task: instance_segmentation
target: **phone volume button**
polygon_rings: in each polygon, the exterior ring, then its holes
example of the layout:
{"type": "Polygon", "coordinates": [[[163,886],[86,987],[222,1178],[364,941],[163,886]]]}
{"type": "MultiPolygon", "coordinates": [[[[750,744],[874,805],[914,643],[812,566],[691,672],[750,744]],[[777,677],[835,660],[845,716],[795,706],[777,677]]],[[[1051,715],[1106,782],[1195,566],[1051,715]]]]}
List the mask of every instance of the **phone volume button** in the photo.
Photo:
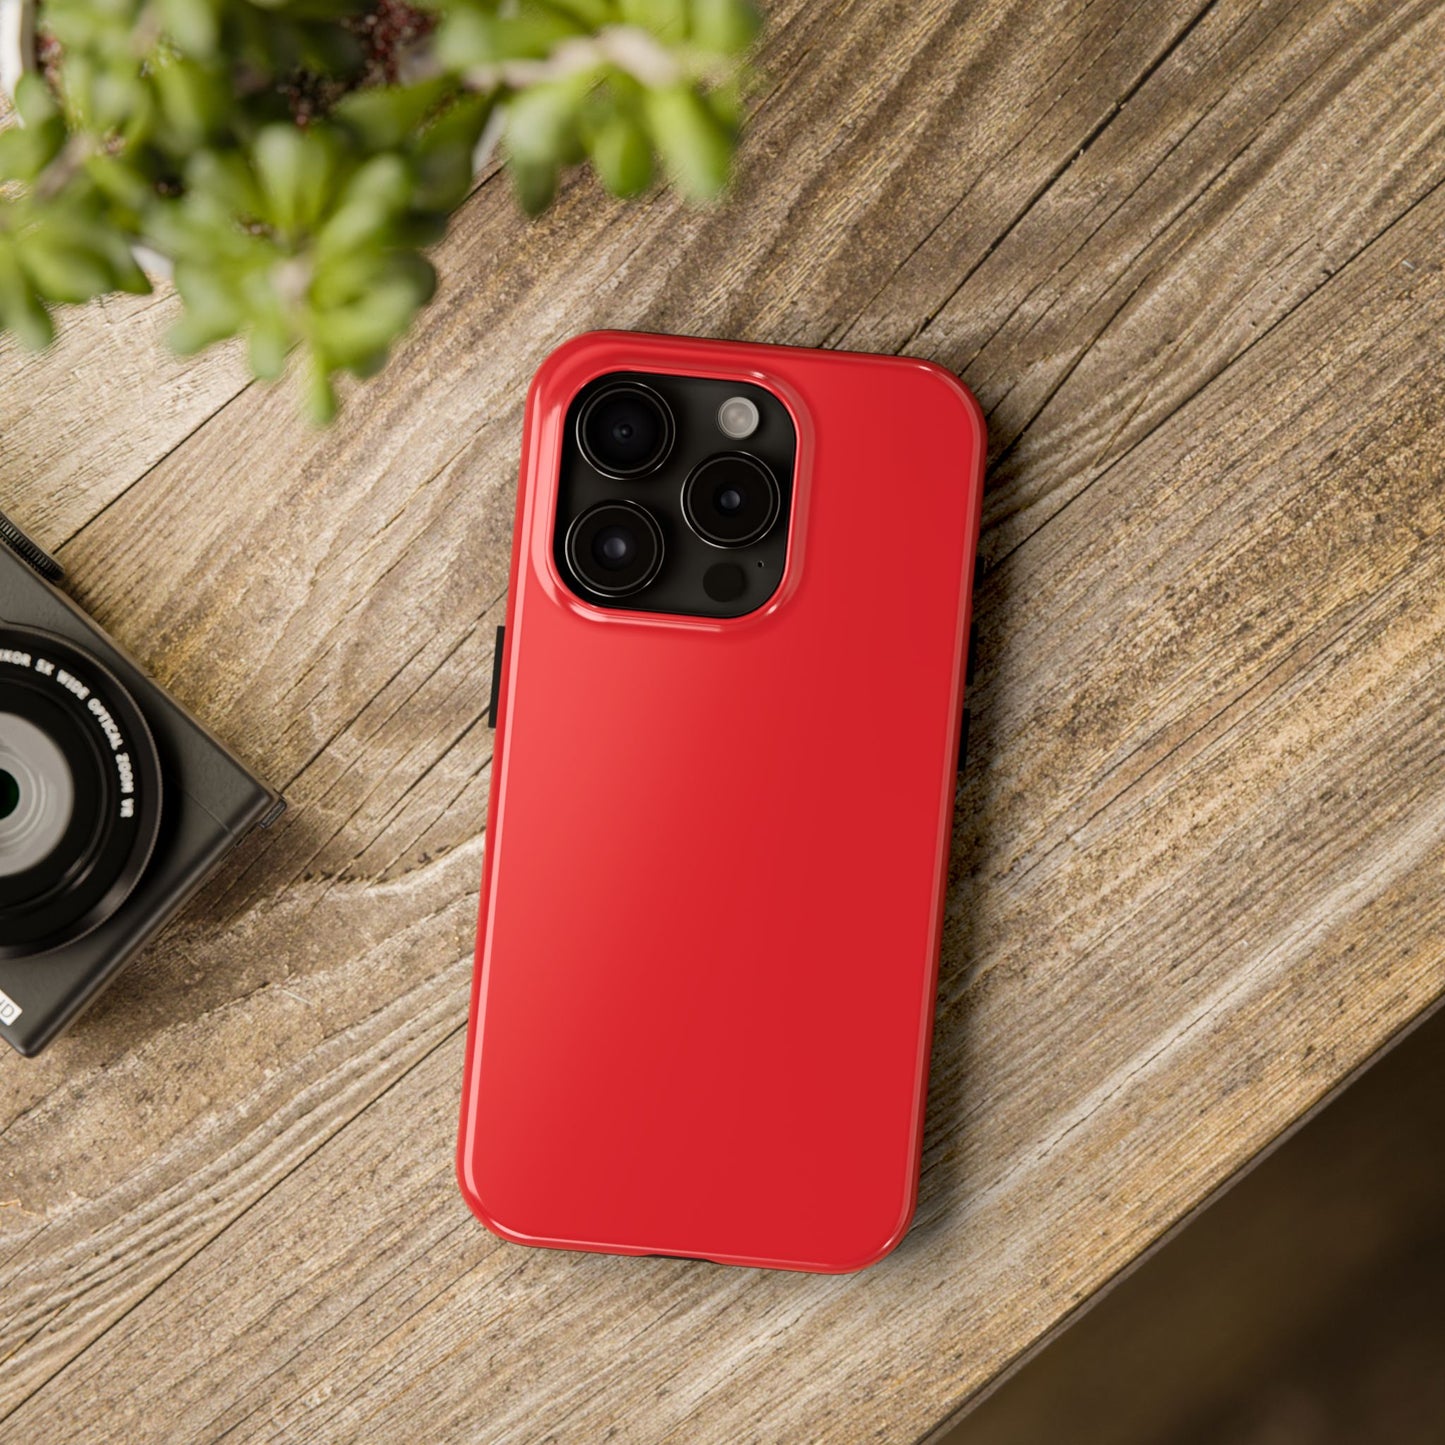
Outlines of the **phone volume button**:
{"type": "Polygon", "coordinates": [[[499,712],[503,652],[505,636],[505,626],[499,626],[496,630],[492,670],[490,700],[487,715],[487,726],[495,731],[497,725],[499,712]]]}

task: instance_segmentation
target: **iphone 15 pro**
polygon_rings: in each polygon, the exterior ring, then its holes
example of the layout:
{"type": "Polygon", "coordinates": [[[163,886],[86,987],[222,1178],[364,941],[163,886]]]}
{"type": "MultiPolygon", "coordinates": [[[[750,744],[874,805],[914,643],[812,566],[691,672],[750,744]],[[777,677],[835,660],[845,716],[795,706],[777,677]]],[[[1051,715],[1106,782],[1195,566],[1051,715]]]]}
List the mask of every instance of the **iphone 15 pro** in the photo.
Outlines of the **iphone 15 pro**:
{"type": "Polygon", "coordinates": [[[506,632],[496,660],[495,755],[459,1148],[459,1178],[470,1207],[499,1235],[528,1244],[822,1271],[851,1271],[882,1257],[904,1236],[915,1206],[958,752],[985,446],[983,416],[967,389],[940,367],[913,359],[600,332],[571,341],[546,360],[529,393],[506,632]]]}

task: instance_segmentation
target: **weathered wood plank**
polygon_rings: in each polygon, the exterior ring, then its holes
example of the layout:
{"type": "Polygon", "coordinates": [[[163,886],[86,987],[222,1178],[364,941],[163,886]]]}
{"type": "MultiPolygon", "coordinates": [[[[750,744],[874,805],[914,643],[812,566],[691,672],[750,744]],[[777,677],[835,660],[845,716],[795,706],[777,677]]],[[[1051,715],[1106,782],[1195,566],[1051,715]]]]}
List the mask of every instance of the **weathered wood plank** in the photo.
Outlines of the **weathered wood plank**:
{"type": "Polygon", "coordinates": [[[981,251],[966,195],[838,341],[865,349],[919,351],[961,372],[989,412],[992,468],[985,520],[984,557],[1002,557],[1283,318],[1445,176],[1445,108],[1437,103],[1440,55],[1445,54],[1445,14],[1436,0],[1353,6],[1223,0],[1210,8],[1100,134],[991,250],[981,251]]]}
{"type": "Polygon", "coordinates": [[[0,507],[25,517],[28,529],[46,546],[59,546],[243,390],[247,383],[242,353],[230,345],[197,359],[180,359],[167,352],[163,337],[179,313],[174,295],[163,283],[153,296],[110,296],[87,308],[63,308],[57,341],[40,358],[0,335],[0,507]]]}
{"type": "Polygon", "coordinates": [[[685,217],[666,201],[629,213],[576,186],[550,220],[527,232],[494,187],[474,199],[446,250],[453,285],[384,380],[358,392],[341,430],[316,436],[293,426],[288,396],[251,388],[66,546],[84,597],[175,690],[292,792],[293,812],[276,837],[247,852],[88,1022],[35,1067],[3,1060],[0,1319],[0,1438],[72,1440],[124,1415],[126,1438],[511,1439],[913,1439],[1131,1257],[1445,986],[1438,880],[1445,825],[1434,793],[1444,638],[1440,235],[1445,207],[1429,145],[1397,147],[1398,165],[1311,172],[1377,134],[1436,136],[1445,106],[1418,88],[1442,7],[1230,5],[884,6],[780,13],[764,102],[734,209],[685,217]],[[995,473],[971,772],[959,817],[920,1223],[896,1257],[856,1280],[806,1280],[692,1265],[526,1254],[473,1228],[448,1179],[489,746],[483,726],[493,622],[504,583],[521,387],[534,362],[562,335],[600,321],[816,341],[857,324],[878,345],[899,345],[931,314],[904,285],[921,275],[955,296],[918,340],[924,350],[984,343],[972,368],[1054,390],[995,473]],[[1131,286],[1177,297],[1175,364],[1157,363],[1159,311],[1099,330],[1131,286]],[[1074,481],[1046,446],[1130,414],[1074,481]],[[1337,247],[1333,278],[1295,269],[1278,239],[1291,227],[1337,247]],[[1224,230],[1235,275],[1280,276],[1280,293],[1209,288],[1224,230]],[[1131,193],[1123,208],[1091,201],[1102,176],[1131,193]]]}

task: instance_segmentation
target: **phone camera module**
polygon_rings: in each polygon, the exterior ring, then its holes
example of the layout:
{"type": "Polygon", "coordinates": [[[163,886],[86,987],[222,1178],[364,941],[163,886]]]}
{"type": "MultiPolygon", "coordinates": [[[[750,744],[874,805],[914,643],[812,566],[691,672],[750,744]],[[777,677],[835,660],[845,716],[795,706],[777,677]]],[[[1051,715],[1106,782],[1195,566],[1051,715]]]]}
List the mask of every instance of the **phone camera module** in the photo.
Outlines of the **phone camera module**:
{"type": "Polygon", "coordinates": [[[586,588],[599,596],[614,598],[632,595],[651,584],[661,567],[664,553],[663,535],[657,522],[647,510],[631,502],[602,503],[579,516],[568,531],[565,547],[569,567],[586,588]]]}
{"type": "Polygon", "coordinates": [[[578,442],[586,458],[596,470],[611,478],[626,479],[644,476],[658,469],[671,451],[675,434],[675,422],[665,400],[649,387],[630,382],[604,387],[588,401],[578,420],[578,442]]]}
{"type": "Polygon", "coordinates": [[[781,503],[780,488],[770,469],[759,459],[746,453],[724,453],[707,458],[690,474],[682,490],[682,507],[689,526],[705,541],[716,547],[733,548],[748,546],[765,536],[777,520],[781,503]]]}
{"type": "Polygon", "coordinates": [[[557,577],[591,608],[616,607],[641,614],[730,620],[759,610],[778,592],[785,574],[797,458],[797,428],[783,399],[767,386],[735,377],[621,369],[594,374],[567,399],[564,419],[546,443],[557,451],[556,502],[547,543],[557,577]]]}

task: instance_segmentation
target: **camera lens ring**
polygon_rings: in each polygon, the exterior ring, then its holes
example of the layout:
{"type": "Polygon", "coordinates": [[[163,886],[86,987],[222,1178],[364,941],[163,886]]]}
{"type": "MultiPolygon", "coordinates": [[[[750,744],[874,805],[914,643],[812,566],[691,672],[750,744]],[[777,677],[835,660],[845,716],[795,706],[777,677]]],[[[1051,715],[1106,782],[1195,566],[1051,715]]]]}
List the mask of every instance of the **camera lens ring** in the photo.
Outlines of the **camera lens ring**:
{"type": "Polygon", "coordinates": [[[782,502],[781,490],[771,469],[760,458],[745,452],[718,452],[706,458],[693,469],[682,486],[681,506],[688,525],[707,545],[728,551],[758,543],[774,526],[780,514],[782,502]]]}
{"type": "Polygon", "coordinates": [[[649,510],[632,501],[618,500],[597,504],[578,516],[568,528],[563,549],[571,573],[586,590],[596,596],[612,600],[638,594],[655,580],[664,562],[665,544],[661,527],[649,510]]]}
{"type": "Polygon", "coordinates": [[[601,388],[588,398],[576,420],[576,443],[589,464],[602,475],[619,480],[631,480],[655,473],[665,462],[673,449],[677,426],[666,400],[651,387],[636,381],[618,381],[601,388]],[[622,437],[622,428],[635,428],[635,432],[622,437]]]}
{"type": "MultiPolygon", "coordinates": [[[[134,889],[150,862],[162,820],[162,777],[154,740],[141,710],[122,684],[98,660],[70,642],[40,630],[7,625],[0,628],[0,761],[21,792],[16,806],[0,824],[0,959],[34,958],[78,941],[114,914],[134,889]],[[40,821],[47,852],[37,857],[35,809],[27,807],[27,793],[39,783],[57,781],[57,765],[70,774],[69,811],[57,829],[54,817],[40,821]],[[43,747],[34,746],[37,731],[47,739],[43,747]]],[[[53,791],[46,806],[56,805],[53,791]]]]}

